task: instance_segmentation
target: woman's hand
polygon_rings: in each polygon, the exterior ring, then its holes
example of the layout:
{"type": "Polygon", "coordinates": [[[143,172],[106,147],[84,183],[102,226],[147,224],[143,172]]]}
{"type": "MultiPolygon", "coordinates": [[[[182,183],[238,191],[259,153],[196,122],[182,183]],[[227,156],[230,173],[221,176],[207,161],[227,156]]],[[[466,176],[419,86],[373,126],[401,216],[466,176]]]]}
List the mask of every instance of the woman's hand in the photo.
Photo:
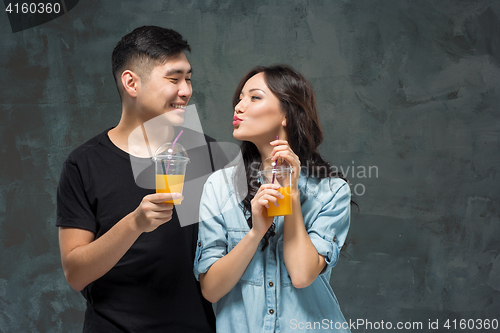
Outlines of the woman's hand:
{"type": "Polygon", "coordinates": [[[272,160],[273,162],[281,158],[287,161],[293,169],[292,177],[292,181],[293,189],[296,190],[298,189],[298,182],[300,174],[301,163],[298,157],[292,150],[286,140],[275,140],[270,143],[274,148],[271,154],[272,160]]]}
{"type": "Polygon", "coordinates": [[[254,197],[251,202],[252,212],[252,228],[261,239],[265,234],[271,225],[273,221],[273,217],[267,217],[267,208],[271,205],[277,204],[277,198],[283,199],[283,195],[278,191],[279,185],[277,184],[262,184],[254,197]]]}

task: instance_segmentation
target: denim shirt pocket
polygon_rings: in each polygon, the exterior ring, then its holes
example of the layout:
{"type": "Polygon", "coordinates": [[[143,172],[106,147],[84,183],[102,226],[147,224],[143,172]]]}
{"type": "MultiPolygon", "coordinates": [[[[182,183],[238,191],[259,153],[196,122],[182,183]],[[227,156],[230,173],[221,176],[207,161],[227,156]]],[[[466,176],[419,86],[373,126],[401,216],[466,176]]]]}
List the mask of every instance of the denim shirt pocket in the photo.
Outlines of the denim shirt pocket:
{"type": "MultiPolygon", "coordinates": [[[[261,249],[261,245],[259,245],[258,249],[250,262],[247,267],[240,280],[242,283],[254,285],[259,286],[263,285],[264,276],[263,271],[263,265],[262,256],[258,254],[260,254],[261,249]]],[[[228,241],[228,253],[237,245],[248,232],[248,229],[227,229],[228,241]]]]}
{"type": "Polygon", "coordinates": [[[284,259],[283,250],[283,241],[281,238],[278,242],[279,261],[280,267],[280,276],[281,286],[283,287],[287,287],[292,286],[292,281],[290,277],[286,268],[284,259]]]}

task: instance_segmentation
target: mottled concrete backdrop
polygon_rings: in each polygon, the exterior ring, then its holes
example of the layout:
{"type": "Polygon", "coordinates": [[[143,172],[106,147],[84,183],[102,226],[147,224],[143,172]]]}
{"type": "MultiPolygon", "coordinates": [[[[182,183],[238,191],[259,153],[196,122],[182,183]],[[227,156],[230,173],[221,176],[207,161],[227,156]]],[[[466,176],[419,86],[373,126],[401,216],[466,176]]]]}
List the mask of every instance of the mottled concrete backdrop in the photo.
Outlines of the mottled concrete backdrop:
{"type": "MultiPolygon", "coordinates": [[[[426,329],[429,320],[492,319],[500,319],[500,175],[500,1],[348,1],[279,0],[271,1],[193,1],[176,0],[128,1],[80,1],[69,13],[37,27],[13,33],[4,10],[0,18],[0,332],[81,332],[85,299],[66,284],[61,270],[55,223],[56,188],[62,163],[69,152],[87,139],[118,122],[120,114],[119,100],[111,74],[110,55],[120,37],[139,25],[154,24],[178,29],[189,41],[194,52],[188,56],[193,66],[194,103],[199,111],[205,132],[221,141],[231,141],[231,95],[241,75],[256,64],[288,63],[303,73],[313,83],[326,136],[322,151],[331,162],[348,175],[361,212],[353,214],[351,230],[340,261],[334,270],[331,282],[347,320],[365,319],[376,322],[420,321],[426,329]]],[[[360,327],[356,332],[373,331],[360,327]]]]}

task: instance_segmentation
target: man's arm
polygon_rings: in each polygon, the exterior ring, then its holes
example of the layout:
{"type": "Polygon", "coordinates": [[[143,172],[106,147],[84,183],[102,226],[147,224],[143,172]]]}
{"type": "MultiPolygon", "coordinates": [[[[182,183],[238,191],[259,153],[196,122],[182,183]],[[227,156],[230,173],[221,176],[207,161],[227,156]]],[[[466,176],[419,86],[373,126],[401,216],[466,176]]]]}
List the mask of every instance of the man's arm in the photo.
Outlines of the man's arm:
{"type": "Polygon", "coordinates": [[[137,208],[118,222],[107,232],[96,240],[93,232],[83,229],[68,227],[59,227],[59,237],[62,265],[66,279],[75,290],[79,291],[108,272],[124,255],[142,233],[152,231],[162,224],[167,222],[172,218],[173,205],[162,202],[182,197],[176,193],[158,193],[145,196],[137,208]]]}

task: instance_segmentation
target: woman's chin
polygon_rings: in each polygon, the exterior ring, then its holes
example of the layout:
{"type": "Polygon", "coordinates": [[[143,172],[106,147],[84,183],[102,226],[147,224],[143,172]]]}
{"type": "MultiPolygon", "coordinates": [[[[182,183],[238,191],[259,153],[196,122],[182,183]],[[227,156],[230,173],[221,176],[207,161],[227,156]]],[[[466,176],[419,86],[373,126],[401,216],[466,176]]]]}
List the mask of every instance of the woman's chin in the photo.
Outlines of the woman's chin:
{"type": "Polygon", "coordinates": [[[245,136],[240,134],[237,128],[236,127],[233,131],[233,135],[234,139],[241,141],[245,141],[245,136]]]}

